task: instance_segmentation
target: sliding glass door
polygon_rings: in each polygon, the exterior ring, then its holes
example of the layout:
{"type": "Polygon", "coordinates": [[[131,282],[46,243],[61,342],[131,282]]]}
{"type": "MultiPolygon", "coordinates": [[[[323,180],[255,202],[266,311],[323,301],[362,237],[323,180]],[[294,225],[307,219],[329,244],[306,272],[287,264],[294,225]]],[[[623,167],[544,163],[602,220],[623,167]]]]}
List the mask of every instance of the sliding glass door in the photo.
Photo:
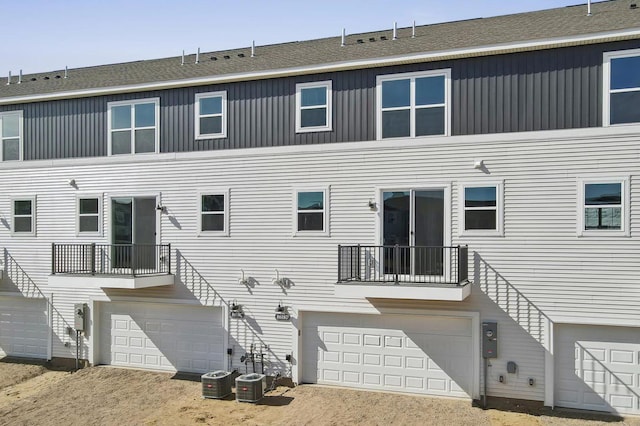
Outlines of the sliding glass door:
{"type": "Polygon", "coordinates": [[[122,197],[111,199],[111,209],[112,215],[111,222],[113,251],[111,255],[113,268],[130,268],[134,265],[137,269],[144,268],[154,268],[157,261],[155,254],[156,234],[156,197],[122,197]]]}

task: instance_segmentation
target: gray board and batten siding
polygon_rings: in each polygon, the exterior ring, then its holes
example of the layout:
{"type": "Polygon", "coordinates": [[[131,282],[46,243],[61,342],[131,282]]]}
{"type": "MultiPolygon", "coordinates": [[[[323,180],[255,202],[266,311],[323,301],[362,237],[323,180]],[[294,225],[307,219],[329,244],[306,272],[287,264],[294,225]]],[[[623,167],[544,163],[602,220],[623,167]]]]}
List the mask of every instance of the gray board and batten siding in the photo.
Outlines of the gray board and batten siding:
{"type": "Polygon", "coordinates": [[[160,152],[178,152],[376,140],[376,75],[448,68],[452,70],[452,135],[463,135],[594,127],[602,126],[602,70],[603,52],[639,48],[640,40],[627,41],[426,63],[213,85],[1,106],[0,111],[23,110],[24,122],[24,160],[34,160],[102,156],[107,156],[107,103],[113,101],[160,97],[160,152]],[[295,134],[295,83],[329,80],[333,81],[333,131],[295,134]],[[226,90],[228,99],[228,123],[227,138],[196,140],[194,125],[194,99],[196,93],[226,90]]]}

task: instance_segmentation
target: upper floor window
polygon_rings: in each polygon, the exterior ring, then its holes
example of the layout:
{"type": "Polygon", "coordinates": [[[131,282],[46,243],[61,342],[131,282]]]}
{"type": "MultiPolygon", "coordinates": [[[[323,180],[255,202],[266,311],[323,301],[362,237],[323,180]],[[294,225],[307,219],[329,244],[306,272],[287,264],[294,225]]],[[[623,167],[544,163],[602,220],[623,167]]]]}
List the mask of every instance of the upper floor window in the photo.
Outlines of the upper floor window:
{"type": "Polygon", "coordinates": [[[461,201],[461,234],[470,235],[502,235],[503,210],[502,209],[502,183],[485,183],[481,184],[463,184],[460,191],[461,201]]]}
{"type": "Polygon", "coordinates": [[[640,48],[621,52],[609,52],[604,54],[604,65],[603,69],[604,87],[603,124],[610,125],[632,123],[640,123],[640,48]]]}
{"type": "Polygon", "coordinates": [[[14,198],[11,200],[12,204],[12,232],[15,234],[30,235],[35,235],[35,207],[36,201],[35,197],[22,197],[20,198],[14,198]]]}
{"type": "Polygon", "coordinates": [[[219,92],[201,93],[195,95],[195,123],[196,139],[226,138],[227,123],[226,116],[227,107],[226,104],[226,91],[219,92]]]}
{"type": "Polygon", "coordinates": [[[228,235],[229,231],[229,190],[216,190],[200,193],[199,230],[199,235],[207,234],[228,235]]]}
{"type": "Polygon", "coordinates": [[[324,81],[322,82],[302,83],[296,85],[296,133],[306,132],[332,131],[331,115],[332,81],[324,81]]]}
{"type": "Polygon", "coordinates": [[[77,196],[77,215],[76,230],[78,235],[101,235],[101,223],[102,211],[101,198],[98,196],[77,196]]]}
{"type": "Polygon", "coordinates": [[[328,188],[305,188],[295,190],[295,203],[294,207],[295,223],[294,234],[317,234],[328,235],[328,188]]]}
{"type": "Polygon", "coordinates": [[[108,103],[109,141],[109,155],[140,153],[150,153],[159,152],[159,98],[114,102],[108,103]]]}
{"type": "Polygon", "coordinates": [[[580,180],[579,185],[580,199],[578,235],[591,235],[598,234],[602,235],[615,234],[627,235],[627,219],[628,215],[627,208],[628,178],[594,178],[580,180]]]}
{"type": "Polygon", "coordinates": [[[433,71],[377,76],[377,129],[378,139],[438,135],[448,135],[450,131],[449,111],[450,107],[450,69],[433,71]]]}
{"type": "Polygon", "coordinates": [[[0,157],[2,161],[20,160],[22,157],[22,138],[23,118],[22,111],[14,111],[8,112],[0,113],[0,140],[1,144],[0,157]]]}

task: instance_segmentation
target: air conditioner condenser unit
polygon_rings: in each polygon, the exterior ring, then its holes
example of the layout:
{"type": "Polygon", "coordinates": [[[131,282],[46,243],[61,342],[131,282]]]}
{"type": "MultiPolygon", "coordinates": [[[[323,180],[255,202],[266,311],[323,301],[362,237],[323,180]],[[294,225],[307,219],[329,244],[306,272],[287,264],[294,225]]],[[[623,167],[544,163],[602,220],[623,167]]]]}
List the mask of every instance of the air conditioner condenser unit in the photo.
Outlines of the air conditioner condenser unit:
{"type": "Polygon", "coordinates": [[[239,376],[235,379],[236,391],[236,400],[240,402],[257,402],[263,398],[266,388],[266,377],[264,374],[252,373],[239,376]]]}
{"type": "Polygon", "coordinates": [[[202,389],[202,398],[221,399],[231,394],[233,381],[231,373],[221,370],[212,372],[201,375],[202,389]]]}

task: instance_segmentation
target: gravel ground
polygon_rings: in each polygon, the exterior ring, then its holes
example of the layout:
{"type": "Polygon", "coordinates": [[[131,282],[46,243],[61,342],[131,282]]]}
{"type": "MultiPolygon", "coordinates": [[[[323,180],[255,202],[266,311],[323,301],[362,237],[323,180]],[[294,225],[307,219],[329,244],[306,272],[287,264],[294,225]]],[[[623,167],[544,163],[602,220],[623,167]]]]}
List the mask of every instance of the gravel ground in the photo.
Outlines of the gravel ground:
{"type": "Polygon", "coordinates": [[[45,424],[50,425],[89,424],[114,425],[190,425],[194,424],[293,425],[338,425],[351,424],[384,425],[394,424],[409,425],[606,425],[611,424],[640,426],[640,418],[623,419],[596,414],[565,411],[553,411],[516,402],[492,401],[494,409],[484,410],[472,406],[470,401],[413,396],[307,385],[291,388],[281,386],[270,392],[259,404],[237,403],[232,397],[225,400],[202,400],[200,382],[177,379],[170,374],[104,367],[87,368],[74,373],[48,370],[40,365],[18,364],[0,361],[0,425],[15,425],[45,424]]]}

